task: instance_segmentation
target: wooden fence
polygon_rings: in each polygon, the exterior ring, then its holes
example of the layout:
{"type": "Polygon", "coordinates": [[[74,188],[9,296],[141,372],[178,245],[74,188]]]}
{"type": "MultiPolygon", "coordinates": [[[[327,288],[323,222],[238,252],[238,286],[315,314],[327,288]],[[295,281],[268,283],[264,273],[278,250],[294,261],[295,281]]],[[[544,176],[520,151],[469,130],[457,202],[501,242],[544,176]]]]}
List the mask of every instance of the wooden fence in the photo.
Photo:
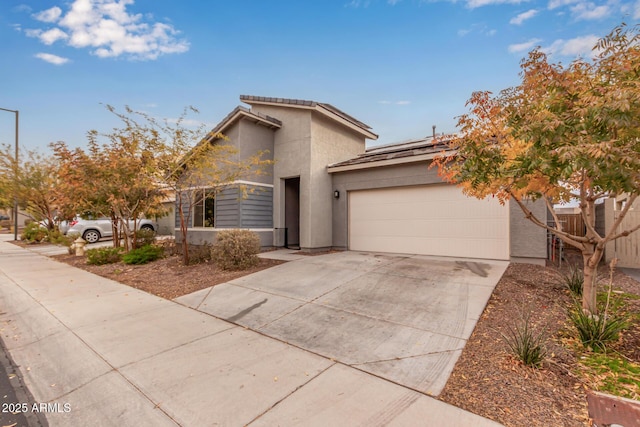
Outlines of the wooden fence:
{"type": "Polygon", "coordinates": [[[574,235],[580,236],[584,236],[586,231],[583,219],[581,214],[559,214],[558,219],[562,226],[562,230],[574,235]]]}

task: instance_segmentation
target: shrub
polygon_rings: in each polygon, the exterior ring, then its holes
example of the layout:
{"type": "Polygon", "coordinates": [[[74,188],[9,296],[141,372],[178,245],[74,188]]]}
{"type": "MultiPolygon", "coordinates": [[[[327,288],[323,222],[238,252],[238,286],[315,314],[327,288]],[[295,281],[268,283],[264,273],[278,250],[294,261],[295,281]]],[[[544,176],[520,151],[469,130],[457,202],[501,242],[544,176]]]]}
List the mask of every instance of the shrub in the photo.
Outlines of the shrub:
{"type": "Polygon", "coordinates": [[[526,314],[518,324],[513,327],[509,326],[507,334],[502,334],[503,338],[515,356],[528,366],[536,367],[540,366],[546,356],[544,331],[536,332],[531,325],[530,314],[526,314]]]}
{"type": "Polygon", "coordinates": [[[41,227],[39,223],[35,222],[31,222],[27,224],[21,235],[21,239],[28,242],[33,243],[42,242],[48,236],[48,232],[45,228],[41,227]]]}
{"type": "Polygon", "coordinates": [[[240,270],[249,268],[257,264],[259,260],[257,256],[260,250],[260,239],[257,233],[248,230],[234,229],[220,231],[216,236],[216,241],[211,252],[212,258],[223,270],[240,270]]]}
{"type": "MultiPolygon", "coordinates": [[[[197,264],[211,261],[212,257],[212,245],[209,243],[205,243],[201,245],[189,245],[189,256],[190,264],[197,264]]],[[[182,252],[182,248],[180,246],[179,251],[182,252]]]]}
{"type": "Polygon", "coordinates": [[[154,244],[156,240],[156,234],[154,230],[147,228],[143,228],[136,231],[135,234],[135,247],[140,248],[145,246],[154,244]]]}
{"type": "Polygon", "coordinates": [[[154,261],[160,258],[164,255],[164,248],[162,247],[151,245],[145,245],[145,246],[132,250],[122,256],[122,261],[126,264],[134,264],[136,265],[145,264],[149,262],[154,261]]]}
{"type": "Polygon", "coordinates": [[[581,297],[582,293],[584,280],[583,271],[576,265],[571,265],[566,273],[562,274],[560,279],[561,283],[569,289],[571,293],[574,297],[581,297]]]}
{"type": "Polygon", "coordinates": [[[90,249],[86,251],[87,263],[93,265],[101,265],[119,262],[122,258],[123,248],[107,247],[100,248],[90,249]]]}
{"type": "Polygon", "coordinates": [[[627,320],[621,316],[608,317],[606,312],[600,315],[590,313],[583,310],[580,303],[576,302],[569,314],[571,320],[578,332],[580,340],[585,348],[589,348],[596,352],[605,351],[608,344],[612,343],[618,340],[620,332],[628,326],[627,320]]]}
{"type": "Polygon", "coordinates": [[[63,245],[68,247],[72,244],[75,239],[70,236],[66,236],[60,232],[57,228],[48,231],[47,239],[50,243],[63,245]]]}

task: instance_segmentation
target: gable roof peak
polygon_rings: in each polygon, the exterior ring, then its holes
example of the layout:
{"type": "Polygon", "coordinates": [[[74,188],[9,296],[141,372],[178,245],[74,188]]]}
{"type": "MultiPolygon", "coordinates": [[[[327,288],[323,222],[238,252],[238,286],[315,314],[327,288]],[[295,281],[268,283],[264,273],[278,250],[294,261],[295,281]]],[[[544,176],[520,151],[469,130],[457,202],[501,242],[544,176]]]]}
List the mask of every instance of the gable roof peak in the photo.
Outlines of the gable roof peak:
{"type": "Polygon", "coordinates": [[[362,134],[367,138],[375,140],[379,137],[371,131],[371,127],[332,105],[327,103],[322,103],[310,100],[254,96],[252,95],[241,95],[240,100],[245,103],[251,105],[257,104],[268,105],[274,105],[286,107],[309,109],[317,111],[339,122],[345,123],[362,134]]]}

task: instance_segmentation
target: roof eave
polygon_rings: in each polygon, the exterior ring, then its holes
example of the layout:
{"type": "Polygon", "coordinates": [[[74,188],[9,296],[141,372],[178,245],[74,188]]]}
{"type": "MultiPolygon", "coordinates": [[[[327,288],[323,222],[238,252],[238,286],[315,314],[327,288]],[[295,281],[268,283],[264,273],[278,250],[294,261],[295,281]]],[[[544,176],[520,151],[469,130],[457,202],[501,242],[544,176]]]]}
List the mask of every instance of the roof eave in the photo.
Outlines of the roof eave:
{"type": "Polygon", "coordinates": [[[335,173],[348,171],[368,169],[373,168],[387,166],[399,165],[420,162],[425,162],[433,159],[442,154],[440,153],[429,153],[427,154],[397,158],[357,163],[346,165],[338,165],[340,164],[326,166],[328,173],[335,173]]]}
{"type": "Polygon", "coordinates": [[[276,98],[256,99],[256,97],[248,96],[241,96],[240,100],[245,103],[251,105],[255,104],[282,107],[302,109],[315,111],[333,120],[338,122],[347,127],[362,135],[367,139],[376,140],[378,139],[378,135],[370,131],[370,127],[367,125],[361,126],[351,121],[314,101],[307,101],[295,100],[299,102],[284,102],[285,99],[276,98]]]}

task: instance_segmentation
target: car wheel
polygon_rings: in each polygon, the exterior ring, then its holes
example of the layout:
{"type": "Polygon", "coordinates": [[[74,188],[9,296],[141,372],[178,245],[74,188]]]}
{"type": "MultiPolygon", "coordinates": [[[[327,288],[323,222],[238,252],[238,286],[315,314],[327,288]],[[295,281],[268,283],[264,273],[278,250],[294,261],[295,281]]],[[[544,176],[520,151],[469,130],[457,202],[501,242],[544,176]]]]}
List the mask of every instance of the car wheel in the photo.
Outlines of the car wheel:
{"type": "Polygon", "coordinates": [[[96,230],[87,230],[83,235],[83,239],[89,243],[96,243],[101,238],[100,233],[96,230]]]}
{"type": "Polygon", "coordinates": [[[146,224],[141,227],[141,230],[148,230],[153,232],[154,230],[154,228],[150,225],[146,224]]]}

